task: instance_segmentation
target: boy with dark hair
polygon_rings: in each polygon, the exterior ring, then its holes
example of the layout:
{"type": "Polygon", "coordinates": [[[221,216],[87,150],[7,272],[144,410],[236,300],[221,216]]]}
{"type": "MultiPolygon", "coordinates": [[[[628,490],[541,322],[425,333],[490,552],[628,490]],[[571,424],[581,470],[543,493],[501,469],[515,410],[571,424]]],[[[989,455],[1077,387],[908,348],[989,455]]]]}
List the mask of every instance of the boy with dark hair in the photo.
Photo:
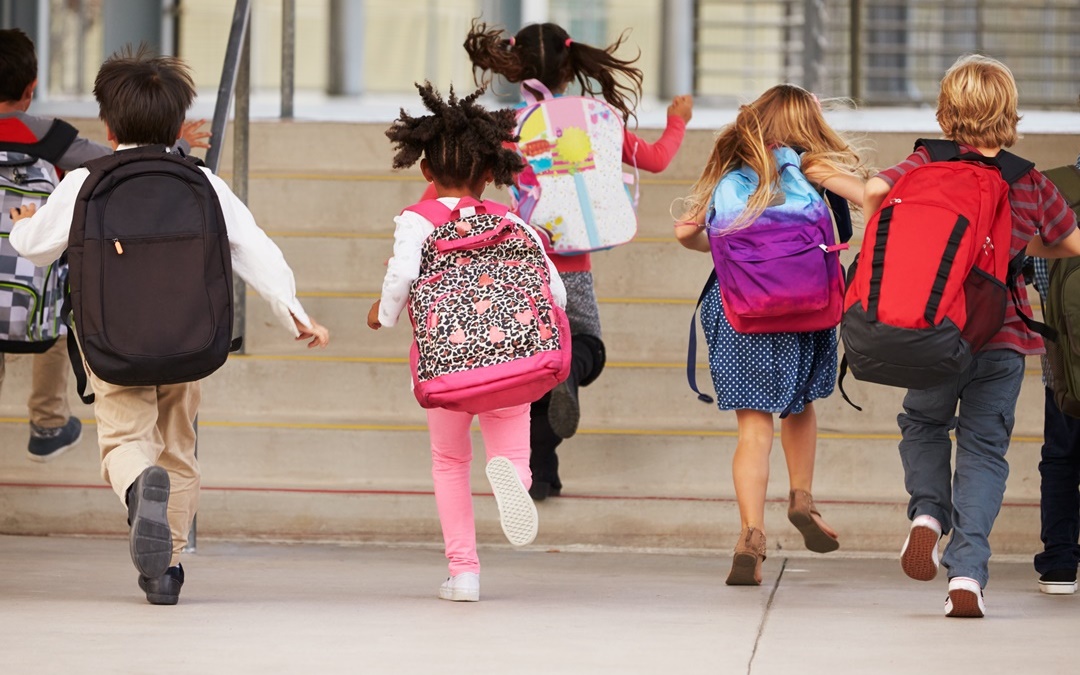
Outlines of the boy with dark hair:
{"type": "MultiPolygon", "coordinates": [[[[1042,339],[1026,325],[1019,313],[1031,318],[1024,282],[1015,278],[1013,292],[1020,300],[1020,307],[1007,302],[1004,324],[958,377],[928,389],[908,389],[898,421],[902,436],[899,447],[910,499],[907,513],[912,522],[901,552],[901,568],[913,579],[927,582],[936,576],[939,564],[938,543],[942,535],[953,532],[939,562],[948,569],[949,583],[945,614],[950,617],[983,617],[986,611],[982,591],[989,579],[988,564],[991,553],[988,537],[1001,506],[1008,472],[1005,456],[1013,431],[1015,409],[1025,371],[1025,356],[1045,353],[1042,339]],[[956,474],[951,468],[952,442],[949,431],[956,431],[956,474]]],[[[1008,67],[989,57],[974,55],[959,58],[942,79],[936,116],[945,138],[958,144],[960,152],[994,157],[1017,141],[1018,90],[1008,67]]],[[[1012,219],[1011,241],[989,243],[1009,246],[1010,261],[1022,252],[1048,258],[1080,255],[1080,236],[1074,215],[1053,185],[1033,167],[1008,187],[1012,219]]],[[[864,211],[873,215],[902,175],[932,160],[924,145],[902,162],[870,179],[865,188],[864,211]]]]}
{"type": "MultiPolygon", "coordinates": [[[[131,557],[140,574],[139,584],[151,604],[176,604],[185,574],[178,561],[198,505],[200,478],[193,425],[200,400],[199,380],[146,386],[125,386],[106,382],[89,368],[89,382],[94,392],[103,475],[129,511],[131,557]]],[[[116,144],[117,157],[126,152],[132,163],[145,156],[168,153],[163,146],[176,138],[195,93],[189,69],[179,60],[171,57],[152,57],[143,50],[111,56],[102,66],[93,88],[110,141],[116,144]]],[[[269,303],[282,324],[299,339],[310,339],[309,348],[327,345],[328,331],[309,317],[296,298],[294,278],[279,249],[255,223],[249,211],[222,180],[203,167],[201,171],[218,203],[227,234],[232,268],[269,303]]],[[[13,215],[18,221],[11,236],[12,245],[37,265],[53,261],[66,249],[75,219],[86,218],[86,203],[78,211],[75,202],[93,192],[94,166],[71,171],[36,215],[31,207],[13,215]]],[[[85,355],[90,342],[91,327],[82,324],[78,336],[85,355]]],[[[125,228],[151,231],[155,224],[124,221],[125,228]]],[[[123,256],[122,244],[114,239],[117,256],[123,256]]],[[[167,215],[173,204],[156,211],[167,215]]],[[[128,209],[117,208],[120,219],[128,209]]]]}

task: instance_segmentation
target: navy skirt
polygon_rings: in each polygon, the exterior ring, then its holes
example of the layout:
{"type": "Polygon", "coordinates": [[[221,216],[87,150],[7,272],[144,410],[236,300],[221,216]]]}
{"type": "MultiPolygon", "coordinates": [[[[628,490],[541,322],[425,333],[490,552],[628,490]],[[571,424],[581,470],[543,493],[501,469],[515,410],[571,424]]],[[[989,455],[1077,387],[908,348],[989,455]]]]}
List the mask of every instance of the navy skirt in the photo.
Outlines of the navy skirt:
{"type": "Polygon", "coordinates": [[[700,319],[709,349],[709,364],[718,406],[722,410],[748,409],[779,414],[791,404],[791,414],[801,413],[808,402],[829,396],[833,392],[837,371],[837,352],[836,329],[798,333],[749,334],[735,332],[724,313],[720,294],[715,279],[701,306],[700,319]],[[814,381],[799,395],[812,376],[814,381]]]}

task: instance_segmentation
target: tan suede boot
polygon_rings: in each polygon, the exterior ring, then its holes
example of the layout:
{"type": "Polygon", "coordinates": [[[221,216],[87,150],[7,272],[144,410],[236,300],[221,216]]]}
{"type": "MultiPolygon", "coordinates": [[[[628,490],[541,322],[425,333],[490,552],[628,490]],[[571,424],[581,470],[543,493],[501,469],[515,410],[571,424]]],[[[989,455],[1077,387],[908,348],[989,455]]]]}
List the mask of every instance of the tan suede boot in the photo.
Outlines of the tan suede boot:
{"type": "Polygon", "coordinates": [[[806,548],[814,552],[825,553],[839,549],[839,541],[824,531],[819,524],[821,520],[821,515],[814,504],[812,496],[804,490],[790,490],[788,516],[789,520],[800,532],[803,536],[806,548]]]}
{"type": "Polygon", "coordinates": [[[727,585],[760,585],[762,581],[762,573],[761,566],[766,557],[766,541],[764,533],[756,528],[750,527],[743,530],[734,551],[732,567],[726,582],[727,585]]]}

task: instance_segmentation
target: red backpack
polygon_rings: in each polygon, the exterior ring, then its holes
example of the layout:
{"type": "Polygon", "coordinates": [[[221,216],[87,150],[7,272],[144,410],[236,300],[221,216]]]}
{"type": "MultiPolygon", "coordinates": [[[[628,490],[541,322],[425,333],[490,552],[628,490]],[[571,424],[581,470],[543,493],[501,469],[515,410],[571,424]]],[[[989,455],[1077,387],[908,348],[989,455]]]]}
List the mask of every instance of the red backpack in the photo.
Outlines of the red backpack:
{"type": "MultiPolygon", "coordinates": [[[[868,221],[859,257],[850,272],[840,333],[846,352],[841,368],[841,384],[848,365],[856,379],[912,389],[930,388],[965,370],[974,356],[1003,326],[1009,294],[1026,258],[1023,251],[1010,261],[1012,221],[1008,187],[1032,170],[1034,164],[1002,150],[995,158],[965,152],[953,141],[919,140],[914,147],[925,147],[932,162],[914,168],[896,182],[879,211],[868,221]]],[[[1030,320],[1018,307],[1018,314],[1030,328],[1046,336],[1047,327],[1030,320]]],[[[1020,302],[1014,291],[1013,302],[1020,302]]]]}

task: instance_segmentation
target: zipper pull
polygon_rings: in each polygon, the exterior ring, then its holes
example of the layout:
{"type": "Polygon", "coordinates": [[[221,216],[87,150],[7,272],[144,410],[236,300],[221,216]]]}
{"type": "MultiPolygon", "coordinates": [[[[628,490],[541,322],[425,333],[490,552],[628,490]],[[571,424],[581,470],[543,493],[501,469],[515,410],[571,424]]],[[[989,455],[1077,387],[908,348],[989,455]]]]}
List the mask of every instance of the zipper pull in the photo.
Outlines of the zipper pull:
{"type": "Polygon", "coordinates": [[[990,252],[994,250],[994,246],[989,236],[987,236],[983,245],[983,251],[984,255],[990,255],[990,252]]]}
{"type": "Polygon", "coordinates": [[[113,239],[113,244],[117,254],[122,255],[124,251],[122,246],[118,239],[113,239]]]}
{"type": "Polygon", "coordinates": [[[894,198],[890,200],[890,204],[901,204],[902,202],[901,198],[894,198]]]}

